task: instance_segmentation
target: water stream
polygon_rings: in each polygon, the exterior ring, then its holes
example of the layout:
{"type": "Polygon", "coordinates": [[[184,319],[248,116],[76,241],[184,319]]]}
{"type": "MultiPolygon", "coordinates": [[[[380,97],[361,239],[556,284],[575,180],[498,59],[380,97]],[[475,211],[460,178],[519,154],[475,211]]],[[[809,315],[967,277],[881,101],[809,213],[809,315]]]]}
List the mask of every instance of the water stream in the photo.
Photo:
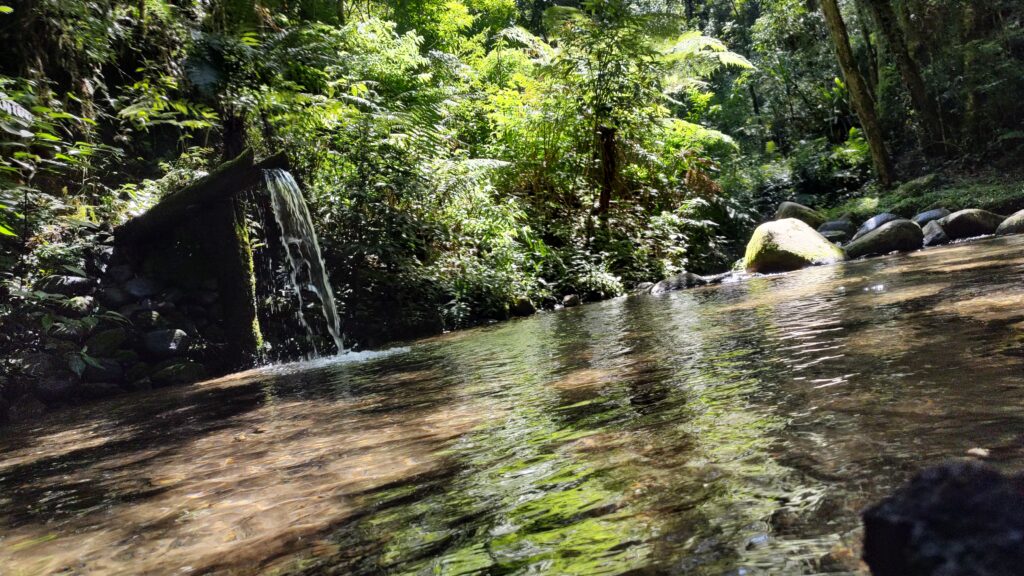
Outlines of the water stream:
{"type": "Polygon", "coordinates": [[[0,572],[7,574],[693,574],[859,574],[860,512],[923,466],[986,447],[992,463],[1006,469],[1024,469],[1024,237],[979,242],[670,294],[624,298],[430,339],[382,354],[349,355],[239,374],[193,387],[158,390],[49,415],[24,426],[0,429],[0,572]]]}
{"type": "Polygon", "coordinates": [[[275,169],[265,171],[265,178],[271,198],[274,215],[281,232],[280,237],[290,265],[290,276],[292,287],[298,299],[299,320],[310,334],[314,331],[305,317],[303,295],[304,290],[311,291],[317,298],[338,353],[345,350],[336,303],[331,285],[327,275],[318,240],[309,212],[300,188],[292,175],[284,170],[275,169]]]}

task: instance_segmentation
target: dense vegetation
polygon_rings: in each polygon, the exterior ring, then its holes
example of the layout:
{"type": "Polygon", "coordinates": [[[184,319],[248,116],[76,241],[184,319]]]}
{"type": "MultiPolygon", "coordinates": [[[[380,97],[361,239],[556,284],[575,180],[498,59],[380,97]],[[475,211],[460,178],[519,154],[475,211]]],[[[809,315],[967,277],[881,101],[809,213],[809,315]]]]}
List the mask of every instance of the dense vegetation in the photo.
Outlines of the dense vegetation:
{"type": "Polygon", "coordinates": [[[598,0],[551,2],[544,0],[20,0],[0,9],[0,234],[0,350],[31,349],[73,321],[36,282],[55,271],[86,273],[97,238],[249,145],[261,156],[284,150],[307,194],[350,337],[370,345],[506,317],[516,297],[551,306],[567,293],[597,300],[682,270],[709,272],[729,269],[753,224],[782,199],[795,198],[818,207],[867,213],[876,207],[911,210],[943,199],[942,179],[967,194],[982,191],[1012,203],[1021,186],[996,175],[1019,163],[1024,142],[1024,11],[1017,0],[598,0]],[[933,172],[928,189],[895,186],[933,172]]]}

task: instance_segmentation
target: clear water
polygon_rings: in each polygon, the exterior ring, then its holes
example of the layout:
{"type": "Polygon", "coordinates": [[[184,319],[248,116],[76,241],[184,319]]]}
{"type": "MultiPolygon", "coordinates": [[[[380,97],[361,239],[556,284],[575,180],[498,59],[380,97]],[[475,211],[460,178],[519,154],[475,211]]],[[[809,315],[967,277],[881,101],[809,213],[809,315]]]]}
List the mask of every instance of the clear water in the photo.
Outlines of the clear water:
{"type": "Polygon", "coordinates": [[[304,316],[303,291],[308,290],[317,297],[328,329],[338,353],[345,350],[334,294],[326,271],[317,236],[302,192],[294,178],[289,172],[279,169],[265,170],[265,178],[270,196],[275,219],[280,229],[280,237],[290,265],[290,278],[293,289],[299,301],[298,313],[301,324],[311,333],[312,329],[304,316]]]}
{"type": "Polygon", "coordinates": [[[659,296],[625,298],[424,341],[384,354],[355,356],[244,373],[194,387],[161,390],[52,415],[24,427],[0,429],[0,572],[7,574],[731,574],[860,574],[858,512],[924,466],[986,447],[994,464],[1011,470],[1024,466],[1024,237],[988,241],[659,296]]]}

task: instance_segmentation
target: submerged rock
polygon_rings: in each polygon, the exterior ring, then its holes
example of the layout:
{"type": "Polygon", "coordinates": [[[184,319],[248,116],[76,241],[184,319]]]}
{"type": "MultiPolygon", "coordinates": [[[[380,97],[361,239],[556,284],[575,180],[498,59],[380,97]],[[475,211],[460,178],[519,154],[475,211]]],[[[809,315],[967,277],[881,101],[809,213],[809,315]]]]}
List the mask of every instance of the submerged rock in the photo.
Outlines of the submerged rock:
{"type": "Polygon", "coordinates": [[[863,223],[857,231],[852,240],[856,240],[890,222],[902,219],[898,216],[890,213],[884,213],[875,216],[863,223]]]}
{"type": "Polygon", "coordinates": [[[853,259],[868,256],[881,255],[899,251],[910,251],[922,248],[924,237],[921,228],[909,220],[900,219],[889,222],[853,241],[845,247],[847,257],[853,259]]]}
{"type": "Polygon", "coordinates": [[[857,233],[857,227],[849,220],[836,220],[827,222],[818,227],[818,232],[833,242],[845,242],[850,240],[857,233]]]}
{"type": "Polygon", "coordinates": [[[746,249],[744,264],[746,270],[752,272],[767,273],[784,272],[815,265],[832,263],[842,261],[845,257],[842,250],[833,244],[803,221],[791,218],[764,223],[756,229],[746,249]]]}
{"type": "Polygon", "coordinates": [[[579,296],[575,294],[564,295],[562,302],[562,305],[567,308],[579,306],[581,302],[579,296]]]}
{"type": "Polygon", "coordinates": [[[1002,222],[996,231],[996,235],[1007,235],[1024,233],[1024,209],[1015,213],[1002,222]]]}
{"type": "Polygon", "coordinates": [[[1020,574],[1024,563],[1024,478],[1006,476],[977,460],[950,463],[923,471],[893,494],[864,513],[864,558],[875,576],[1007,576],[1020,574]]]}
{"type": "Polygon", "coordinates": [[[939,208],[920,213],[911,220],[923,228],[929,223],[949,216],[951,212],[944,208],[939,208]]]}
{"type": "Polygon", "coordinates": [[[826,219],[822,214],[804,205],[789,201],[781,203],[775,214],[775,220],[791,219],[797,219],[807,224],[815,229],[825,223],[826,219]]]}
{"type": "Polygon", "coordinates": [[[967,209],[952,214],[939,221],[950,240],[956,240],[991,234],[995,233],[1004,220],[1002,216],[980,209],[967,209]]]}
{"type": "Polygon", "coordinates": [[[699,275],[688,272],[683,272],[661,281],[650,288],[651,294],[659,294],[701,286],[707,285],[708,281],[699,275]]]}
{"type": "Polygon", "coordinates": [[[946,244],[950,242],[950,240],[946,234],[939,220],[933,220],[924,226],[923,232],[924,236],[923,246],[930,247],[946,244]]]}

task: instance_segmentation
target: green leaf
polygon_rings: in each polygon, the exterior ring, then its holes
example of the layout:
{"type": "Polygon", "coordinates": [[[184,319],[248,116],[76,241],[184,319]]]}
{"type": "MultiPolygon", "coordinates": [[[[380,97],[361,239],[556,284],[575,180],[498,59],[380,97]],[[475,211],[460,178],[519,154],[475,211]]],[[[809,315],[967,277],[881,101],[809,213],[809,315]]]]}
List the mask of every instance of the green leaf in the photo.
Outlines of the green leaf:
{"type": "Polygon", "coordinates": [[[7,236],[16,236],[15,232],[14,232],[9,228],[2,224],[0,224],[0,235],[7,236]]]}
{"type": "Polygon", "coordinates": [[[41,140],[53,142],[59,142],[60,138],[57,136],[49,133],[43,132],[37,132],[34,136],[41,140]]]}
{"type": "Polygon", "coordinates": [[[0,14],[9,14],[14,12],[13,8],[9,6],[4,5],[0,5],[0,14]]]}

